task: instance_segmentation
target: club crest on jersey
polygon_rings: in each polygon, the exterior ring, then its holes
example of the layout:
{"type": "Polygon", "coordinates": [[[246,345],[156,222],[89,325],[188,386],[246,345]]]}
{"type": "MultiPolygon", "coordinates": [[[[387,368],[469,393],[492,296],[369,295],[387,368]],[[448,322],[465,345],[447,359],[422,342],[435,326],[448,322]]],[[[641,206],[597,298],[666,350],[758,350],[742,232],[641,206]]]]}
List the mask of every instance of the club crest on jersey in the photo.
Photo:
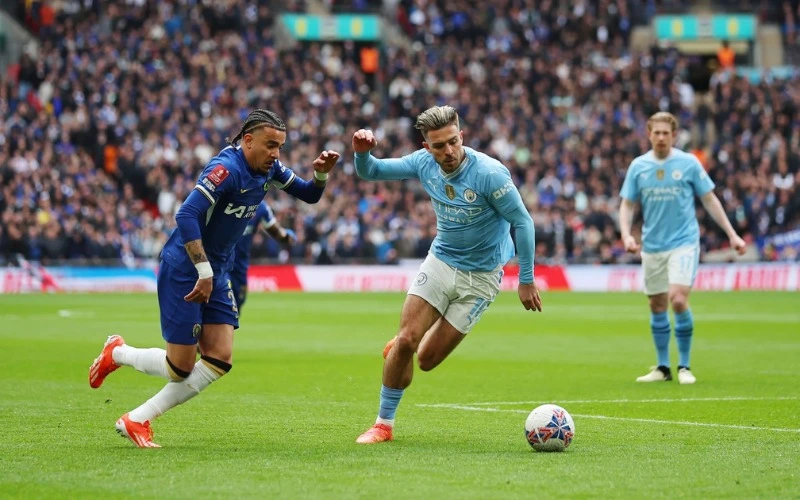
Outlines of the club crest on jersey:
{"type": "Polygon", "coordinates": [[[207,176],[210,181],[216,186],[218,186],[229,176],[229,172],[224,166],[220,164],[215,167],[207,176]]]}
{"type": "Polygon", "coordinates": [[[464,192],[464,198],[467,202],[472,203],[476,201],[477,197],[476,193],[471,189],[467,188],[464,192]]]}
{"type": "Polygon", "coordinates": [[[453,200],[456,196],[454,188],[452,185],[447,184],[446,186],[445,184],[445,192],[447,196],[450,200],[453,200]]]}
{"type": "Polygon", "coordinates": [[[682,176],[682,175],[681,171],[677,170],[673,170],[671,175],[673,180],[677,181],[681,180],[682,176]]]}
{"type": "Polygon", "coordinates": [[[662,169],[658,169],[656,172],[656,178],[660,181],[664,179],[665,171],[662,169]]]}

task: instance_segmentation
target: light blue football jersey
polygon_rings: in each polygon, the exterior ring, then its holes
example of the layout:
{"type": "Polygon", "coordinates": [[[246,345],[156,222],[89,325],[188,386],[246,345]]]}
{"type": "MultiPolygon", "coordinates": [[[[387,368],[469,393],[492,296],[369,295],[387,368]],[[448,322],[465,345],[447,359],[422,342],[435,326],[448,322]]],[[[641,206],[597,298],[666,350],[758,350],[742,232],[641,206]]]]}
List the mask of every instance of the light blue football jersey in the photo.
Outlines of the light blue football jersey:
{"type": "Polygon", "coordinates": [[[695,196],[702,196],[711,191],[715,186],[696,157],[689,153],[674,148],[665,160],[658,160],[652,150],[632,161],[628,169],[620,194],[622,198],[633,201],[639,201],[642,207],[644,223],[642,237],[643,250],[648,253],[666,251],[699,242],[699,228],[695,211],[695,196]]]}
{"type": "Polygon", "coordinates": [[[355,154],[355,165],[358,176],[368,180],[394,180],[418,178],[431,199],[437,218],[437,234],[431,246],[431,252],[442,261],[460,270],[490,272],[505,264],[515,253],[514,244],[510,235],[510,226],[515,225],[521,283],[532,283],[533,277],[534,230],[533,222],[506,167],[497,160],[465,146],[466,158],[459,168],[449,175],[444,172],[425,148],[397,159],[377,159],[369,153],[355,154]]]}

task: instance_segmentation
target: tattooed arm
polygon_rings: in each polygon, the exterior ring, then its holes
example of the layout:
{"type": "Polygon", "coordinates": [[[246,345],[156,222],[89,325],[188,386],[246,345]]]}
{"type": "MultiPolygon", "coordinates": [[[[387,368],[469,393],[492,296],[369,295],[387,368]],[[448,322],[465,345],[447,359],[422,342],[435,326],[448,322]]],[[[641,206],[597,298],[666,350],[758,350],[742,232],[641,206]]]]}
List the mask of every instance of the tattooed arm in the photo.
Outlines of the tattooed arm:
{"type": "Polygon", "coordinates": [[[202,243],[202,239],[199,239],[188,242],[184,246],[192,262],[196,265],[203,262],[208,262],[202,243]]]}
{"type": "Polygon", "coordinates": [[[176,214],[176,222],[182,238],[186,242],[184,246],[190,258],[198,272],[198,280],[194,288],[184,299],[190,302],[205,303],[209,300],[213,287],[213,272],[203,247],[200,229],[200,218],[211,206],[210,200],[195,189],[188,197],[176,214]]]}

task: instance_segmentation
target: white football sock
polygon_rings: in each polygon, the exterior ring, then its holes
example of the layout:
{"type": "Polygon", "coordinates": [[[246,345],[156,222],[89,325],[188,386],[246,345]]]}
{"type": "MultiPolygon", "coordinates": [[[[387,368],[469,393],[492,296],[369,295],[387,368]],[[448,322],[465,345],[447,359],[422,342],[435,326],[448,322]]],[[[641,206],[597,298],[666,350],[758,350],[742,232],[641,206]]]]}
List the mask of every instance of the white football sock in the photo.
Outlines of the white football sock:
{"type": "Polygon", "coordinates": [[[376,422],[376,424],[382,424],[386,425],[390,427],[393,427],[395,420],[396,419],[384,419],[380,417],[377,417],[376,422]]]}
{"type": "Polygon", "coordinates": [[[166,358],[166,350],[158,348],[151,348],[145,349],[132,347],[126,344],[113,348],[112,355],[115,364],[122,366],[129,366],[141,372],[149,375],[158,376],[170,380],[166,358]]]}
{"type": "Polygon", "coordinates": [[[198,361],[191,373],[185,380],[178,382],[170,382],[159,392],[143,404],[129,413],[129,418],[133,421],[141,423],[151,421],[172,408],[185,402],[192,398],[222,376],[216,371],[212,369],[202,361],[198,361]]]}

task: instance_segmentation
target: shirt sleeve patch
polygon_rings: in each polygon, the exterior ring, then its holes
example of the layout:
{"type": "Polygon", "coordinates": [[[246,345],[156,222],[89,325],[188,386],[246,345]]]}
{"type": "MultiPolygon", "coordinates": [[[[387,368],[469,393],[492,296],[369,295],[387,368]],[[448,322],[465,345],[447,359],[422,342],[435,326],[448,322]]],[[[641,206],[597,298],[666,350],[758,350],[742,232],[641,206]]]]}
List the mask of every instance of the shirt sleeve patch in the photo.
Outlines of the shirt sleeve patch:
{"type": "Polygon", "coordinates": [[[229,171],[221,164],[215,167],[208,175],[207,177],[215,186],[219,186],[229,175],[229,171]]]}

